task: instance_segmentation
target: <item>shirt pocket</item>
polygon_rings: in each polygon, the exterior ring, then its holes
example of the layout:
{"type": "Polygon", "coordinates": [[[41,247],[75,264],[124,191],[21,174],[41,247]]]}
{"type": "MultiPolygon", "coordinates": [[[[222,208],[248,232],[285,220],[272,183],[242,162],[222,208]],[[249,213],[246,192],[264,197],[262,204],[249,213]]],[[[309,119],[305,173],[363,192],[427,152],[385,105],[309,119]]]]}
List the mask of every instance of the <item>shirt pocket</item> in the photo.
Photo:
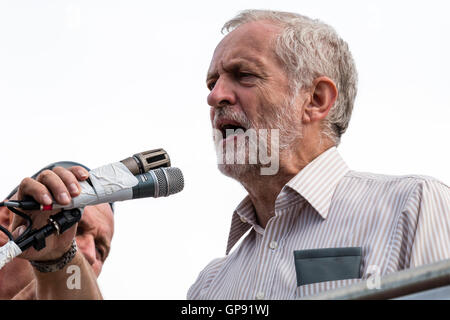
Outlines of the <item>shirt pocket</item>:
{"type": "Polygon", "coordinates": [[[328,281],[313,283],[305,285],[298,286],[296,289],[296,298],[303,298],[308,296],[312,296],[320,293],[339,288],[359,283],[364,280],[360,278],[354,278],[352,279],[346,279],[340,280],[328,281]]]}
{"type": "Polygon", "coordinates": [[[301,286],[310,284],[317,283],[357,278],[361,278],[361,255],[362,249],[359,247],[351,247],[347,248],[332,248],[318,249],[298,250],[294,251],[294,261],[297,279],[297,286],[301,286]]]}

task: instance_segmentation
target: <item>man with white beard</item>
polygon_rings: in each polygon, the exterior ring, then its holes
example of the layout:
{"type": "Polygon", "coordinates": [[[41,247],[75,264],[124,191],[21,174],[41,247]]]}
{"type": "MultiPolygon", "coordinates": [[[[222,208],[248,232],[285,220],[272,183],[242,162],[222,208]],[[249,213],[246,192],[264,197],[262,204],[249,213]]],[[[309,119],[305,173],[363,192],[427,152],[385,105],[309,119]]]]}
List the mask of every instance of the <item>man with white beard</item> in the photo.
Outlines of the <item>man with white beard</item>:
{"type": "MultiPolygon", "coordinates": [[[[374,272],[381,275],[450,258],[450,192],[448,186],[433,178],[413,175],[405,176],[389,176],[351,171],[337,150],[341,136],[348,127],[356,93],[357,75],[352,57],[347,45],[329,25],[297,14],[249,9],[225,24],[224,29],[229,32],[216,48],[207,74],[208,99],[221,172],[242,184],[249,194],[233,212],[225,257],[215,259],[206,266],[188,291],[187,299],[295,299],[364,280],[374,272]],[[248,232],[239,246],[230,253],[234,245],[248,232]]],[[[61,171],[38,181],[24,180],[19,200],[28,194],[45,206],[44,196],[51,194],[68,194],[57,201],[66,205],[70,200],[68,187],[86,178],[61,171]]],[[[52,243],[57,252],[46,251],[40,258],[47,260],[66,252],[73,239],[73,235],[52,243]]],[[[97,298],[99,294],[94,277],[86,277],[88,285],[83,293],[83,299],[97,298]]]]}
{"type": "Polygon", "coordinates": [[[247,10],[225,24],[224,28],[228,33],[215,49],[209,69],[206,82],[210,92],[208,98],[220,171],[243,185],[249,194],[238,206],[233,214],[225,257],[215,259],[206,266],[188,292],[187,299],[295,299],[364,280],[375,272],[380,276],[397,271],[450,258],[450,192],[447,186],[433,178],[420,176],[389,176],[351,171],[337,151],[341,136],[348,127],[357,89],[357,72],[352,56],[347,45],[329,25],[297,14],[262,10],[247,10]],[[246,236],[235,250],[230,250],[247,231],[246,236]]]}

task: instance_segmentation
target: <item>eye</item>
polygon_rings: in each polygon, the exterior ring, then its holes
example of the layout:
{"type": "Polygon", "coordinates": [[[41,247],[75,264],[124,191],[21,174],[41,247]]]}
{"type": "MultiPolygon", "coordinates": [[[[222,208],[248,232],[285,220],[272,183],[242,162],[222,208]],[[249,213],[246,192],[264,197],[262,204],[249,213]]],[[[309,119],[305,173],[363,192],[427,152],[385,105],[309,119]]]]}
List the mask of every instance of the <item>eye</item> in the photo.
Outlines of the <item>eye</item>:
{"type": "Polygon", "coordinates": [[[77,227],[76,234],[78,236],[83,235],[84,233],[84,228],[82,226],[78,225],[77,227]]]}
{"type": "Polygon", "coordinates": [[[241,71],[238,71],[235,75],[236,79],[242,83],[244,85],[254,85],[255,81],[257,80],[257,76],[253,73],[241,71]]]}
{"type": "Polygon", "coordinates": [[[99,256],[99,259],[102,261],[104,261],[104,252],[102,248],[98,246],[96,246],[96,251],[99,256]]]}
{"type": "Polygon", "coordinates": [[[239,72],[238,75],[240,78],[244,78],[253,76],[253,74],[246,72],[239,72]]]}
{"type": "Polygon", "coordinates": [[[207,83],[207,88],[211,91],[212,91],[216,83],[216,80],[212,80],[207,83]]]}

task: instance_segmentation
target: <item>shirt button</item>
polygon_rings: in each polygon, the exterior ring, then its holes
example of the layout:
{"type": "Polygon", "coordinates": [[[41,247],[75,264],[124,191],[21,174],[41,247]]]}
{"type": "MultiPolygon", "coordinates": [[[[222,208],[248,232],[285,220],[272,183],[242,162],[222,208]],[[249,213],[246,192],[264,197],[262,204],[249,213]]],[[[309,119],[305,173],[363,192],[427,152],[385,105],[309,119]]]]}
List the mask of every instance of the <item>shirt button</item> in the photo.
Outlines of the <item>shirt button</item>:
{"type": "Polygon", "coordinates": [[[264,292],[258,292],[256,295],[256,299],[259,300],[263,300],[264,298],[264,292]]]}
{"type": "Polygon", "coordinates": [[[277,249],[278,245],[279,244],[275,241],[271,241],[269,245],[269,248],[273,250],[277,249]]]}
{"type": "Polygon", "coordinates": [[[247,223],[247,219],[245,217],[241,216],[240,218],[241,222],[246,223],[247,223]]]}

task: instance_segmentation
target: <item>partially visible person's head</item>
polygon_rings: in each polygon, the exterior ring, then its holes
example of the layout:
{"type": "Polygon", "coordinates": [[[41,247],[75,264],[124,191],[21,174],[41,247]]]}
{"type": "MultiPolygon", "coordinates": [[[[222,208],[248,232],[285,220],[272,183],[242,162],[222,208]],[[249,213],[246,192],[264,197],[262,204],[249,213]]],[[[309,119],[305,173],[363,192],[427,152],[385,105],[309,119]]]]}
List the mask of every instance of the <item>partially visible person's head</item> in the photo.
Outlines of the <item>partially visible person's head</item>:
{"type": "MultiPolygon", "coordinates": [[[[228,35],[220,42],[215,51],[208,71],[207,86],[211,91],[208,97],[208,103],[211,107],[211,119],[214,127],[218,132],[222,132],[223,139],[216,141],[218,149],[223,149],[227,145],[238,139],[239,134],[227,135],[226,128],[232,128],[241,129],[248,132],[252,128],[257,134],[257,140],[261,139],[261,130],[280,129],[280,144],[283,148],[289,145],[287,139],[299,132],[293,122],[295,115],[290,117],[280,116],[280,110],[287,110],[289,105],[287,101],[291,99],[289,89],[289,82],[284,71],[275,54],[268,45],[279,31],[279,26],[257,22],[253,22],[244,25],[228,35]],[[288,131],[292,128],[293,132],[288,131]]],[[[260,165],[259,163],[254,165],[238,165],[230,164],[224,158],[223,164],[219,164],[219,169],[226,175],[239,179],[250,172],[255,173],[260,165]]],[[[249,145],[241,144],[237,147],[236,153],[242,152],[249,145]]],[[[269,131],[267,141],[272,141],[269,131]]],[[[230,152],[224,152],[225,158],[229,156],[230,152]]]]}
{"type": "Polygon", "coordinates": [[[76,240],[78,248],[92,267],[97,277],[99,276],[105,261],[108,256],[114,231],[114,221],[113,212],[109,204],[101,204],[93,206],[89,206],[85,208],[82,217],[77,227],[76,240]]]}
{"type": "Polygon", "coordinates": [[[247,23],[255,21],[264,21],[269,22],[280,27],[281,29],[271,46],[284,68],[289,79],[292,95],[298,93],[300,89],[310,87],[315,79],[321,76],[329,77],[336,85],[339,95],[324,124],[323,133],[332,139],[336,145],[339,144],[341,135],[346,131],[349,123],[357,90],[357,73],[355,64],[351,53],[346,42],[341,38],[332,27],[318,20],[309,18],[295,13],[271,11],[267,10],[245,10],[223,25],[222,31],[230,32],[247,23]]]}
{"type": "MultiPolygon", "coordinates": [[[[297,14],[281,12],[257,10],[249,10],[243,12],[225,24],[222,30],[228,32],[215,49],[207,75],[208,103],[211,107],[211,117],[219,159],[219,169],[225,174],[241,181],[243,177],[254,176],[263,164],[257,163],[253,165],[246,159],[246,165],[237,165],[227,162],[241,152],[248,156],[250,150],[248,134],[244,141],[239,134],[226,135],[226,129],[241,129],[245,133],[251,129],[258,134],[265,130],[267,137],[264,145],[268,148],[272,141],[272,129],[276,129],[279,135],[278,146],[279,158],[287,163],[301,147],[302,140],[314,144],[318,135],[320,144],[326,139],[325,145],[337,145],[349,122],[356,93],[357,77],[356,69],[347,45],[331,27],[321,22],[297,14]],[[314,120],[308,112],[309,105],[318,106],[319,114],[314,120]],[[231,155],[225,146],[237,142],[231,155]]],[[[256,140],[260,143],[265,138],[258,136],[256,140]]]]}
{"type": "MultiPolygon", "coordinates": [[[[93,206],[85,207],[82,218],[78,224],[76,238],[78,249],[83,255],[91,266],[97,278],[100,274],[104,263],[109,253],[114,230],[114,222],[112,209],[109,204],[101,204],[93,206]]],[[[15,295],[34,279],[32,268],[30,264],[27,260],[17,258],[4,266],[0,273],[0,279],[2,284],[0,288],[0,299],[10,299],[15,295]]],[[[3,227],[8,228],[12,220],[12,213],[5,207],[0,207],[0,222],[3,227]]],[[[0,246],[4,245],[8,240],[6,236],[0,233],[0,246]]]]}
{"type": "MultiPolygon", "coordinates": [[[[83,211],[82,217],[77,227],[76,240],[78,249],[83,255],[91,266],[97,278],[100,274],[104,263],[109,253],[114,230],[114,219],[113,210],[114,206],[111,202],[92,206],[85,207],[83,211]]],[[[17,258],[4,266],[0,273],[0,278],[2,285],[0,288],[0,299],[10,299],[34,279],[32,268],[30,264],[27,260],[17,258]]],[[[0,207],[0,225],[9,229],[12,222],[14,213],[8,210],[7,207],[0,207]]],[[[39,173],[46,169],[52,169],[56,166],[61,166],[67,168],[76,165],[80,165],[89,170],[86,166],[73,162],[64,161],[52,164],[40,170],[31,177],[36,178],[39,173]]],[[[0,232],[0,247],[9,240],[6,235],[0,232]]],[[[14,199],[18,188],[15,188],[5,199],[14,199]]]]}
{"type": "MultiPolygon", "coordinates": [[[[114,229],[113,209],[114,207],[113,202],[108,204],[101,204],[93,206],[88,206],[85,208],[77,228],[76,240],[78,247],[92,267],[98,278],[104,262],[109,252],[114,229]]],[[[91,169],[80,163],[69,161],[59,161],[51,164],[43,168],[34,174],[31,178],[36,179],[41,172],[45,170],[51,170],[57,167],[62,167],[67,169],[76,166],[80,166],[89,171],[91,169]]],[[[8,195],[7,199],[11,197],[17,192],[17,187],[8,195]]]]}

